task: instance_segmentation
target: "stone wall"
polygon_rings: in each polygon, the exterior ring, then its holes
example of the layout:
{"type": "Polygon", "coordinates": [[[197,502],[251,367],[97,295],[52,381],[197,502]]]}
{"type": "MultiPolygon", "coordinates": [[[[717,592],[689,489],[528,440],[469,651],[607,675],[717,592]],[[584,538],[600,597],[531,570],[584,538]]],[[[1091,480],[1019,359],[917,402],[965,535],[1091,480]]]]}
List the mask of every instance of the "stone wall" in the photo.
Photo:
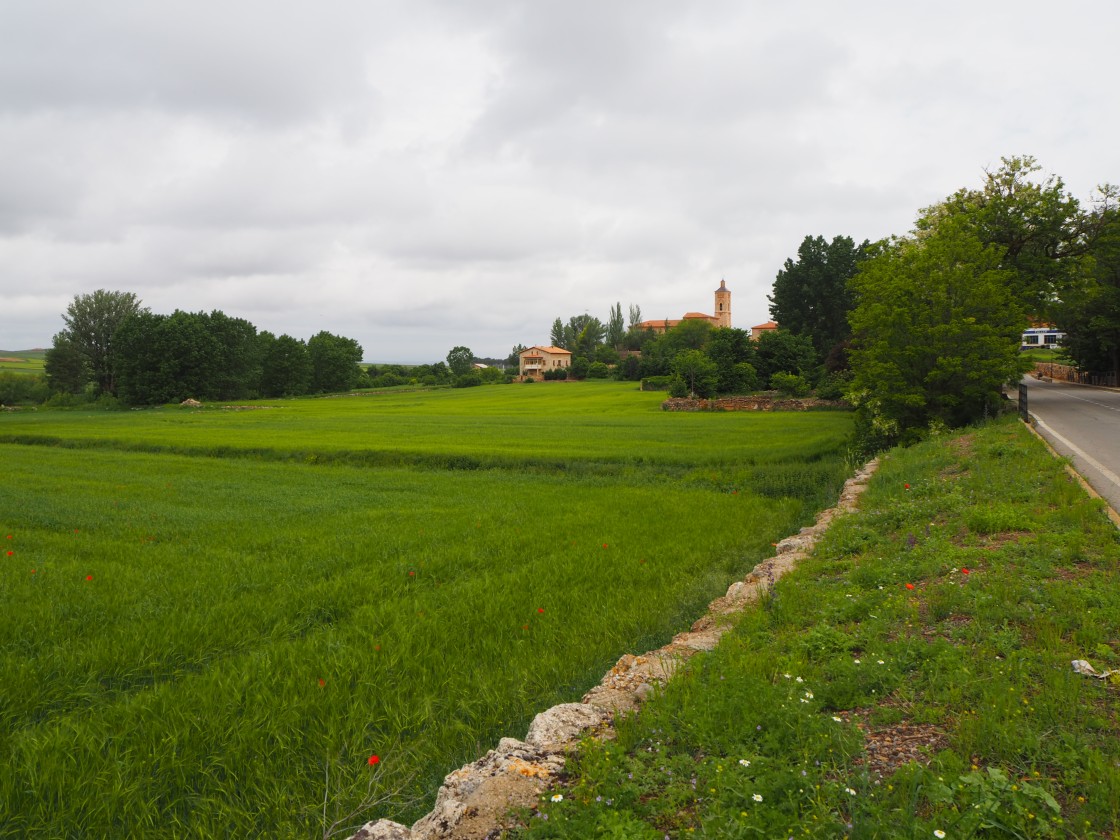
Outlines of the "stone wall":
{"type": "Polygon", "coordinates": [[[823,400],[816,398],[780,398],[769,395],[752,395],[709,399],[671,398],[662,403],[662,409],[668,411],[769,411],[773,410],[798,411],[825,408],[850,408],[848,403],[836,400],[823,400]]]}
{"type": "Polygon", "coordinates": [[[517,824],[516,811],[535,808],[542,793],[558,782],[568,754],[585,736],[610,737],[615,715],[634,711],[690,657],[715,648],[722,636],[734,626],[736,615],[764,595],[771,585],[806,557],[834,518],[855,508],[858,499],[879,464],[875,458],[845,483],[837,505],[818,514],[815,524],[775,544],[775,556],[760,563],[741,581],[733,582],[725,594],[711,602],[705,614],[663,648],[640,655],[625,654],[579,702],[558,705],[535,716],[523,741],[505,737],[486,756],[447,775],[436,797],[435,808],[410,827],[385,819],[367,823],[348,840],[489,840],[517,824]]]}

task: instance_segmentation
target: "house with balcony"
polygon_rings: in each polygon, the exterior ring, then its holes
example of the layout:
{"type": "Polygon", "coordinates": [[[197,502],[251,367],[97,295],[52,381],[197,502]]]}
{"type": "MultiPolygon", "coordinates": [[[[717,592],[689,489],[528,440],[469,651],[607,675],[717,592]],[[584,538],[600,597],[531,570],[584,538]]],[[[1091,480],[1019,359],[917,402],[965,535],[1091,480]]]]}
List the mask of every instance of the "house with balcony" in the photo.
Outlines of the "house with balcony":
{"type": "Polygon", "coordinates": [[[521,379],[543,379],[545,372],[554,369],[571,367],[572,353],[565,349],[552,346],[533,346],[522,351],[519,355],[519,375],[521,379]]]}

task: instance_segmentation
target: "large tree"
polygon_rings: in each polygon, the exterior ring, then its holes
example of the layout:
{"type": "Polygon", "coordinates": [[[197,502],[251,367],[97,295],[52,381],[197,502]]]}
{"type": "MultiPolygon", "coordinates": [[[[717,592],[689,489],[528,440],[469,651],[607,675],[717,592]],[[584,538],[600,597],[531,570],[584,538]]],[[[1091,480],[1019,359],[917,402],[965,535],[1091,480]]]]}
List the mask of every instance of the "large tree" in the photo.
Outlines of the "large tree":
{"type": "Polygon", "coordinates": [[[324,393],[345,391],[355,388],[362,372],[360,366],[363,350],[356,340],[322,331],[308,339],[307,348],[312,367],[311,390],[318,393],[324,393]]]}
{"type": "Polygon", "coordinates": [[[1081,276],[1064,290],[1061,301],[1055,306],[1055,322],[1066,333],[1064,351],[1082,371],[1112,374],[1113,382],[1120,382],[1120,209],[1117,205],[1117,191],[1113,188],[1103,188],[1100,202],[1093,212],[1098,233],[1091,246],[1090,260],[1081,276]]]}
{"type": "Polygon", "coordinates": [[[1007,279],[1029,315],[1041,318],[1051,316],[1065,289],[1081,275],[1085,259],[1099,230],[1100,219],[1082,212],[1078,201],[1067,191],[1061,178],[1053,174],[1040,181],[1036,176],[1042,170],[1032,156],[1002,158],[999,170],[985,172],[985,181],[981,189],[961,189],[945,200],[922,211],[917,221],[915,235],[920,238],[937,229],[945,219],[954,218],[982,244],[996,246],[1000,253],[999,267],[1008,271],[1007,279]]]}
{"type": "Polygon", "coordinates": [[[882,244],[877,255],[863,263],[852,283],[856,304],[850,316],[854,334],[852,354],[853,383],[850,391],[873,438],[877,443],[891,443],[918,434],[936,422],[953,427],[977,420],[997,406],[1002,384],[1017,380],[1024,369],[1017,344],[1025,314],[1012,283],[1012,272],[1002,266],[1003,250],[980,239],[966,221],[947,217],[919,236],[897,239],[882,244]]]}
{"type": "Polygon", "coordinates": [[[62,316],[66,328],[55,337],[56,347],[67,343],[81,355],[99,392],[110,394],[116,394],[116,376],[113,364],[112,344],[114,335],[118,328],[125,320],[141,311],[141,302],[134,293],[100,289],[92,293],[76,295],[62,316]]]}
{"type": "Polygon", "coordinates": [[[771,376],[776,373],[796,375],[812,381],[817,363],[816,352],[809,335],[798,335],[784,329],[773,331],[765,331],[758,338],[755,351],[757,373],[761,380],[768,385],[771,376]]]}
{"type": "Polygon", "coordinates": [[[619,301],[615,306],[611,308],[609,317],[605,332],[605,343],[610,347],[616,349],[620,348],[625,337],[626,330],[621,308],[621,304],[619,301]]]}
{"type": "Polygon", "coordinates": [[[46,351],[44,367],[50,389],[54,392],[61,392],[80,395],[90,380],[90,372],[85,356],[68,335],[61,333],[54,337],[51,348],[46,351]]]}
{"type": "Polygon", "coordinates": [[[755,349],[748,332],[739,328],[722,327],[711,330],[704,351],[717,367],[717,387],[719,392],[727,394],[742,393],[753,389],[757,385],[756,378],[752,375],[755,370],[755,349]]]}
{"type": "Polygon", "coordinates": [[[771,317],[784,329],[795,335],[809,336],[819,360],[823,360],[848,338],[851,332],[846,318],[853,304],[847,284],[866,255],[867,241],[857,246],[851,237],[837,236],[829,243],[821,236],[806,236],[799,247],[796,261],[788,258],[775,278],[772,294],[769,298],[771,317]]]}
{"type": "Polygon", "coordinates": [[[685,350],[674,358],[671,367],[673,374],[684,382],[690,394],[694,396],[709,397],[715,393],[718,382],[718,372],[717,365],[703,352],[699,350],[685,350]]]}
{"type": "Polygon", "coordinates": [[[447,365],[453,375],[457,377],[462,376],[470,372],[472,368],[474,356],[470,348],[463,346],[455,346],[447,355],[447,365]]]}
{"type": "Polygon", "coordinates": [[[311,386],[312,364],[305,342],[286,334],[276,337],[267,332],[262,332],[258,337],[262,366],[260,390],[263,397],[287,397],[303,395],[309,392],[311,386]]]}

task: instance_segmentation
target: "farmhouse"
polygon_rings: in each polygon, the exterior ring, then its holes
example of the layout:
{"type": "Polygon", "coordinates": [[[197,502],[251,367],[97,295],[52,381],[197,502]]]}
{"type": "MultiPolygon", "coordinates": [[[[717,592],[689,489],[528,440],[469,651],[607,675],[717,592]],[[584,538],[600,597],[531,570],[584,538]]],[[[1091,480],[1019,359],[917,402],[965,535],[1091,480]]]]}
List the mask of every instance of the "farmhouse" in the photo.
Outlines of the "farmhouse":
{"type": "Polygon", "coordinates": [[[551,346],[544,347],[534,346],[521,351],[519,355],[519,374],[522,379],[542,379],[544,374],[547,370],[570,367],[572,355],[570,351],[562,348],[551,346]]]}
{"type": "Polygon", "coordinates": [[[638,326],[643,329],[648,329],[661,334],[687,320],[702,320],[707,321],[714,327],[731,327],[731,291],[727,289],[725,280],[721,280],[720,287],[714,291],[714,314],[710,315],[697,312],[688,312],[679,319],[660,319],[643,321],[638,326]]]}

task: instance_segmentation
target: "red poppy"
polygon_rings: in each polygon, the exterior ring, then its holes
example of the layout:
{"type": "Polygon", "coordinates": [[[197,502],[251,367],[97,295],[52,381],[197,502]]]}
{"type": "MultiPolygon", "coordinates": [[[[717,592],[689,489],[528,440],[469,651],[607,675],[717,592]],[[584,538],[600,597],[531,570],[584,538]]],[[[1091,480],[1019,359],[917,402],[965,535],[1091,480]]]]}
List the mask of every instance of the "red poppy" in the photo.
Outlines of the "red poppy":
{"type": "Polygon", "coordinates": [[[320,687],[324,687],[325,685],[325,679],[319,677],[318,682],[318,683],[320,687]]]}
{"type": "Polygon", "coordinates": [[[92,575],[87,575],[86,578],[87,581],[91,581],[92,579],[92,575]]]}
{"type": "Polygon", "coordinates": [[[737,490],[733,490],[730,492],[734,495],[737,495],[738,491],[737,490]]]}
{"type": "Polygon", "coordinates": [[[378,644],[373,646],[375,651],[379,651],[381,650],[381,646],[378,644]]]}
{"type": "Polygon", "coordinates": [[[13,539],[13,535],[12,534],[8,534],[7,536],[6,534],[6,538],[10,540],[13,539]]]}
{"type": "Polygon", "coordinates": [[[608,548],[608,544],[604,543],[602,547],[604,548],[602,549],[606,549],[608,548]]]}
{"type": "Polygon", "coordinates": [[[409,571],[408,575],[411,577],[414,577],[415,575],[415,571],[409,571]]]}
{"type": "Polygon", "coordinates": [[[542,614],[545,612],[544,608],[538,608],[538,611],[537,609],[538,614],[542,614]]]}
{"type": "Polygon", "coordinates": [[[8,551],[7,552],[7,556],[13,556],[14,552],[10,550],[8,551]]]}
{"type": "Polygon", "coordinates": [[[908,583],[904,585],[908,590],[912,590],[915,588],[913,584],[912,583],[908,583]]]}
{"type": "Polygon", "coordinates": [[[970,574],[970,570],[967,568],[962,567],[961,570],[962,574],[966,575],[970,574]]]}
{"type": "Polygon", "coordinates": [[[905,483],[904,486],[905,489],[910,489],[910,485],[909,483],[905,483]]]}
{"type": "Polygon", "coordinates": [[[368,766],[374,766],[380,763],[380,759],[378,755],[374,754],[369,757],[368,762],[368,766]]]}
{"type": "Polygon", "coordinates": [[[31,574],[35,574],[37,570],[33,569],[31,570],[31,574]]]}
{"type": "Polygon", "coordinates": [[[522,628],[524,631],[528,631],[529,630],[529,626],[530,625],[526,624],[522,626],[522,628]]]}

